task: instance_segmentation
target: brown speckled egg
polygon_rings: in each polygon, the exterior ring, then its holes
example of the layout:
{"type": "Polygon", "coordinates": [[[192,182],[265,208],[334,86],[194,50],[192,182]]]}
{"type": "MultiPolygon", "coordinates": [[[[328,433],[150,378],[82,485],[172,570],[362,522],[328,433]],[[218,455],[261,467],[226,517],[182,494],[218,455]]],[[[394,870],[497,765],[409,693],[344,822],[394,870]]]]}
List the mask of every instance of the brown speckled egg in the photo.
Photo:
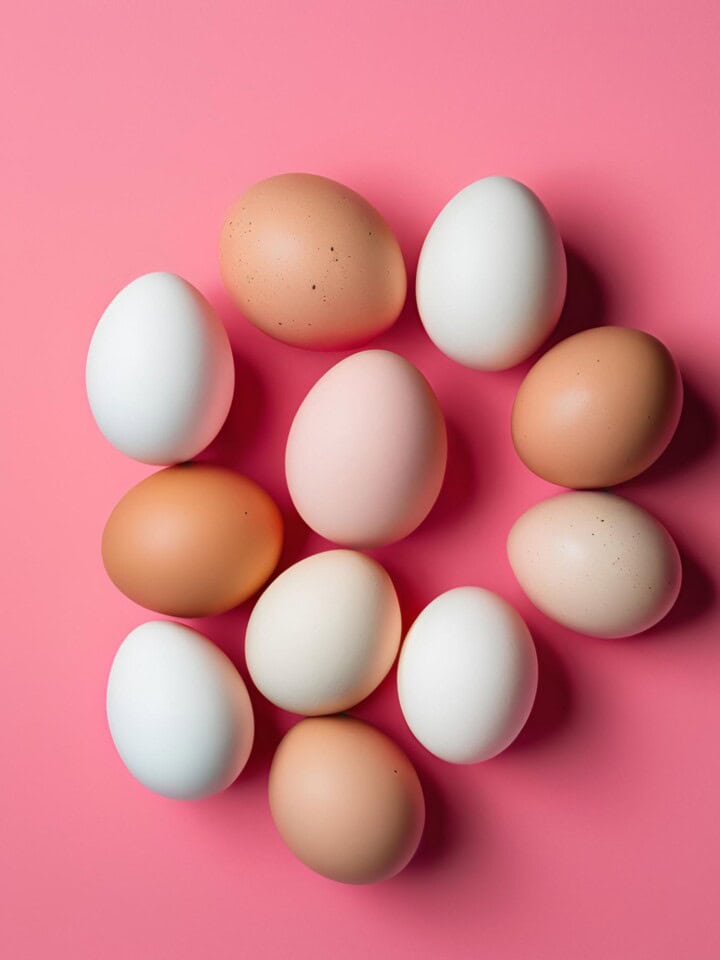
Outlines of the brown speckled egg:
{"type": "Polygon", "coordinates": [[[682,381],[673,357],[664,345],[653,336],[635,329],[607,326],[590,329],[563,340],[541,357],[527,374],[518,391],[512,413],[512,438],[518,454],[528,468],[549,482],[572,488],[601,488],[621,483],[641,473],[662,454],[676,430],[682,407],[682,381]]]}
{"type": "Polygon", "coordinates": [[[251,480],[227,469],[205,464],[188,464],[161,470],[137,484],[119,501],[108,519],[102,538],[102,557],[108,575],[121,592],[140,605],[168,616],[199,617],[225,612],[249,597],[266,582],[279,560],[283,534],[281,514],[270,496],[251,480]]]}
{"type": "Polygon", "coordinates": [[[345,883],[366,884],[389,878],[403,869],[415,853],[423,831],[425,812],[423,793],[417,774],[405,754],[386,736],[364,722],[344,716],[305,719],[292,728],[280,743],[273,760],[269,780],[269,797],[272,816],[282,838],[296,856],[307,866],[327,878],[345,883]]]}
{"type": "Polygon", "coordinates": [[[682,575],[680,555],[671,535],[654,517],[632,502],[611,493],[592,491],[570,491],[535,504],[516,521],[510,532],[507,543],[509,561],[517,579],[529,599],[549,617],[575,631],[598,637],[627,637],[648,629],[664,617],[673,606],[680,590],[682,575]]]}
{"type": "Polygon", "coordinates": [[[406,273],[402,254],[396,238],[378,211],[354,191],[332,180],[309,174],[296,173],[276,176],[255,184],[234,203],[226,218],[220,237],[220,263],[223,280],[231,297],[248,320],[274,338],[301,347],[328,349],[345,348],[363,343],[393,325],[402,309],[406,294],[406,273]]]}

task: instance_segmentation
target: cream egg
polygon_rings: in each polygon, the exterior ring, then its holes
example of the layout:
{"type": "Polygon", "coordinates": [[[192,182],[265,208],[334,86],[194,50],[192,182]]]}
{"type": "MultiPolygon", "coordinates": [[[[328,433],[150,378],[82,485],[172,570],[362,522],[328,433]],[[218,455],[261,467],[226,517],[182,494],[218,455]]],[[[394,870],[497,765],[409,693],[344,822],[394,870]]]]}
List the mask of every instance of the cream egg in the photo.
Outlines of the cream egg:
{"type": "Polygon", "coordinates": [[[399,355],[383,350],[369,350],[354,354],[338,362],[312,387],[296,413],[288,437],[285,462],[288,487],[296,509],[309,526],[324,537],[345,546],[373,547],[399,540],[413,531],[426,517],[436,500],[444,478],[447,454],[446,430],[443,416],[432,389],[417,368],[399,355]]]}
{"type": "Polygon", "coordinates": [[[336,713],[351,707],[370,694],[386,676],[396,657],[401,637],[401,613],[393,583],[382,566],[368,556],[349,550],[332,550],[305,558],[283,572],[264,592],[254,606],[247,628],[245,646],[247,666],[254,684],[266,698],[281,708],[304,715],[336,713]]]}
{"type": "Polygon", "coordinates": [[[646,511],[624,498],[604,492],[577,491],[564,493],[538,503],[521,516],[511,529],[507,543],[509,561],[520,585],[531,601],[550,618],[577,632],[599,637],[625,637],[644,631],[662,619],[673,606],[680,590],[682,573],[679,552],[668,531],[646,511]]]}

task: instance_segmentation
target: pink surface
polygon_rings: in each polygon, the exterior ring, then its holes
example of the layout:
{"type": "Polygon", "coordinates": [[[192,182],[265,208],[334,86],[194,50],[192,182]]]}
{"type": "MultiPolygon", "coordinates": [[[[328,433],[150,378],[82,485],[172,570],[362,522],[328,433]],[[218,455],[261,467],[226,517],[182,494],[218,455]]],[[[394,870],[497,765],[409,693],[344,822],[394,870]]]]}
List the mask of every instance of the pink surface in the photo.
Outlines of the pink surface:
{"type": "MultiPolygon", "coordinates": [[[[356,7],[327,3],[50,3],[9,5],[0,31],[1,101],[3,488],[3,640],[1,649],[0,954],[11,959],[412,958],[714,960],[720,953],[718,789],[720,782],[719,619],[715,584],[718,535],[718,123],[720,7],[714,2],[385,3],[372,0],[356,7]],[[246,471],[277,495],[291,530],[284,564],[326,545],[292,517],[282,475],[283,441],[294,411],[310,384],[340,356],[300,352],[268,340],[237,316],[220,286],[215,244],[226,207],[247,184],[273,173],[297,168],[334,176],[369,197],[395,225],[412,271],[425,228],[452,193],[481,175],[502,172],[536,188],[556,218],[569,250],[569,299],[561,331],[601,322],[639,325],[668,342],[688,384],[685,416],[669,454],[624,491],[667,523],[685,553],[686,584],[674,613],[645,636],[622,643],[587,639],[555,626],[530,607],[511,576],[504,552],[505,533],[518,513],[552,489],[522,468],[509,442],[509,411],[523,370],[479,375],[443,359],[423,334],[411,302],[398,326],[374,344],[400,351],[419,365],[437,392],[451,425],[449,478],[432,517],[406,541],[377,553],[396,579],[408,619],[438,592],[467,581],[489,587],[519,606],[538,641],[541,665],[538,705],[517,745],[484,766],[453,768],[429,757],[403,727],[391,681],[356,712],[397,737],[419,768],[429,800],[428,833],[416,862],[396,879],[372,889],[340,887],[307,872],[284,849],[271,824],[265,796],[267,765],[273,745],[291,719],[256,702],[261,732],[246,775],[224,795],[192,805],[160,799],[133,782],[113,751],[104,720],[105,679],[117,644],[146,614],[113,590],[100,565],[98,537],[118,496],[149,470],[113,452],[92,423],[83,392],[84,357],[94,322],[114,292],[141,271],[170,268],[197,284],[221,310],[237,352],[239,389],[229,424],[209,456],[246,471]]],[[[247,608],[198,625],[239,663],[247,608]]]]}

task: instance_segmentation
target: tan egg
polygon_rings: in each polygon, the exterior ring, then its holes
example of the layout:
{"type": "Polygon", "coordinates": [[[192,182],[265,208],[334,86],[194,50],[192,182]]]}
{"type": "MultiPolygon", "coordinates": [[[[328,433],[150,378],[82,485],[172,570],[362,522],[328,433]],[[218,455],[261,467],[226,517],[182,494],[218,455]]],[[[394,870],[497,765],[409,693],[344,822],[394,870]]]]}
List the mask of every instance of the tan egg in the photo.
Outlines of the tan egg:
{"type": "Polygon", "coordinates": [[[220,236],[220,267],[225,286],[239,309],[254,325],[276,339],[301,347],[338,349],[361,344],[393,325],[402,309],[406,294],[406,272],[400,247],[392,231],[377,210],[355,192],[337,182],[315,175],[298,173],[279,175],[255,184],[235,202],[228,214],[220,236]]]}
{"type": "Polygon", "coordinates": [[[280,743],[273,760],[269,779],[269,798],[273,819],[285,843],[304,864],[329,879],[354,884],[373,883],[393,876],[405,867],[416,851],[423,831],[425,815],[423,792],[415,770],[406,756],[388,737],[359,720],[343,716],[305,719],[291,729],[280,743]]]}
{"type": "Polygon", "coordinates": [[[507,544],[508,557],[515,576],[530,600],[549,617],[575,631],[598,637],[625,637],[644,631],[662,619],[673,606],[680,590],[682,574],[679,552],[668,531],[646,511],[626,499],[609,493],[592,491],[574,491],[560,494],[534,505],[516,521],[509,534],[507,544]]]}
{"type": "Polygon", "coordinates": [[[118,503],[108,519],[102,538],[102,557],[108,575],[121,592],[143,607],[174,617],[201,617],[226,611],[249,597],[264,584],[277,564],[282,546],[283,528],[280,512],[268,494],[252,481],[227,469],[205,464],[189,464],[167,468],[152,475],[133,487],[118,503]]]}
{"type": "Polygon", "coordinates": [[[517,453],[528,468],[547,481],[573,488],[608,487],[628,480],[648,468],[666,449],[678,425],[682,404],[682,381],[673,357],[659,340],[639,330],[606,326],[586,330],[560,342],[537,361],[519,387],[512,413],[512,436],[517,453]]]}

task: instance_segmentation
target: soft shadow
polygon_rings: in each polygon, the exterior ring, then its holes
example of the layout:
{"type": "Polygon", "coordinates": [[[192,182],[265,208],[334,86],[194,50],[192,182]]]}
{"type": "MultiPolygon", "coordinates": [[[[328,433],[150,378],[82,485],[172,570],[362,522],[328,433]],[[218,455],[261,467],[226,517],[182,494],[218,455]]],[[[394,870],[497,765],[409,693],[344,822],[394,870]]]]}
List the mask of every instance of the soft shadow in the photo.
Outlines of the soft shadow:
{"type": "Polygon", "coordinates": [[[665,633],[672,634],[709,613],[715,607],[717,599],[717,588],[710,575],[691,551],[674,537],[681,555],[682,567],[682,584],[677,601],[665,618],[652,628],[629,639],[631,641],[661,639],[665,633]]]}
{"type": "Polygon", "coordinates": [[[226,421],[215,439],[201,455],[198,460],[234,467],[250,447],[261,425],[263,410],[265,406],[265,390],[257,371],[245,358],[240,356],[233,349],[233,357],[235,368],[235,388],[232,403],[226,421]]]}
{"type": "Polygon", "coordinates": [[[255,723],[255,732],[253,746],[247,764],[235,785],[241,786],[250,780],[259,777],[267,779],[272,759],[276,749],[285,732],[278,723],[279,715],[279,709],[268,702],[255,688],[251,683],[247,683],[248,691],[252,705],[255,723]]]}
{"type": "Polygon", "coordinates": [[[539,673],[537,695],[530,715],[523,729],[514,742],[510,749],[532,747],[554,735],[567,724],[572,710],[572,688],[565,665],[555,650],[541,638],[533,627],[532,633],[538,656],[539,673]]]}
{"type": "Polygon", "coordinates": [[[398,318],[391,327],[369,343],[366,347],[386,349],[403,353],[412,342],[419,332],[425,335],[415,303],[414,292],[414,280],[411,288],[411,278],[408,276],[408,292],[405,304],[398,318]]]}
{"type": "MultiPolygon", "coordinates": [[[[380,718],[384,723],[391,714],[394,718],[394,723],[402,723],[402,717],[399,711],[397,688],[397,673],[395,662],[389,672],[377,686],[361,701],[352,708],[352,712],[360,718],[374,725],[380,718]]],[[[388,734],[393,738],[394,734],[391,729],[388,734]]]]}
{"type": "Polygon", "coordinates": [[[387,571],[396,589],[401,610],[403,638],[410,627],[428,601],[421,594],[406,572],[406,566],[399,562],[395,562],[392,557],[392,545],[388,548],[384,548],[382,553],[378,553],[377,559],[387,571]],[[385,550],[389,551],[387,556],[385,556],[385,550]]]}
{"type": "Polygon", "coordinates": [[[549,338],[541,347],[539,353],[544,353],[558,342],[574,334],[589,328],[606,324],[610,306],[607,291],[600,277],[591,264],[572,244],[565,242],[565,248],[567,264],[567,290],[565,304],[556,328],[549,338]]]}
{"type": "Polygon", "coordinates": [[[429,531],[439,526],[445,526],[460,519],[467,508],[478,495],[477,472],[472,448],[462,432],[452,420],[447,420],[448,453],[446,473],[438,499],[423,524],[423,531],[429,531]]]}
{"type": "Polygon", "coordinates": [[[655,463],[637,479],[639,483],[658,481],[674,476],[678,471],[684,470],[710,453],[716,447],[720,425],[717,413],[689,377],[683,374],[683,384],[684,390],[683,407],[677,430],[667,449],[655,463]]]}
{"type": "Polygon", "coordinates": [[[461,838],[461,834],[457,817],[453,815],[447,799],[436,778],[428,771],[427,767],[420,764],[413,757],[413,762],[421,782],[425,801],[426,819],[422,838],[418,850],[407,869],[412,872],[435,868],[442,862],[448,859],[455,851],[461,838]]]}
{"type": "Polygon", "coordinates": [[[276,569],[271,578],[272,580],[280,573],[299,560],[304,554],[304,549],[311,530],[301,518],[292,505],[283,510],[284,534],[282,552],[276,569]]]}

